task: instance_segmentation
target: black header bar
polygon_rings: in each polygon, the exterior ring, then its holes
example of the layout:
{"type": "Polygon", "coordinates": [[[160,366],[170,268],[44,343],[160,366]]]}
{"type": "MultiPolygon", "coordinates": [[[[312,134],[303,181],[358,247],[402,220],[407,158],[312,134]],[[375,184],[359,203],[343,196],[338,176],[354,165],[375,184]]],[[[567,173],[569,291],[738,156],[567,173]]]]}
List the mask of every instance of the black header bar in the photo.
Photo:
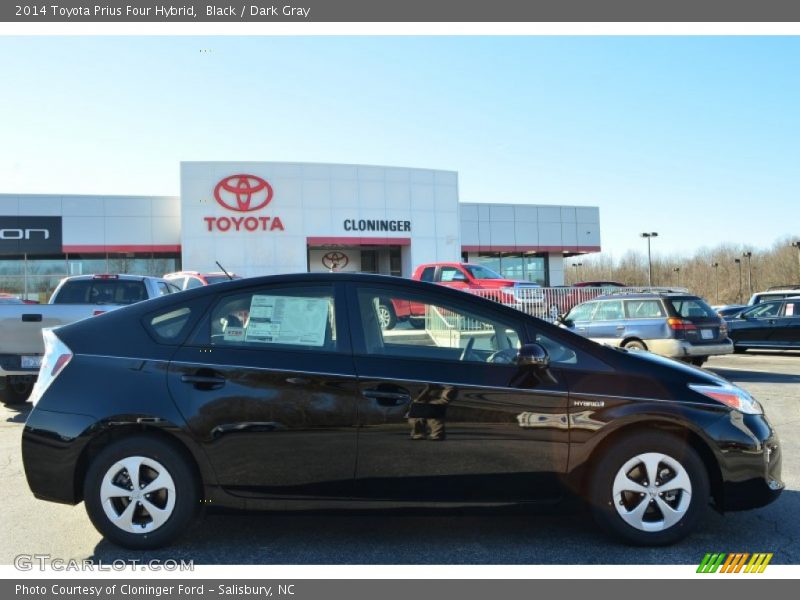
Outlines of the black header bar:
{"type": "Polygon", "coordinates": [[[205,0],[186,0],[172,3],[168,0],[45,0],[35,1],[11,0],[0,3],[0,22],[332,22],[800,22],[800,3],[796,0],[385,0],[239,0],[212,2],[205,0]]]}

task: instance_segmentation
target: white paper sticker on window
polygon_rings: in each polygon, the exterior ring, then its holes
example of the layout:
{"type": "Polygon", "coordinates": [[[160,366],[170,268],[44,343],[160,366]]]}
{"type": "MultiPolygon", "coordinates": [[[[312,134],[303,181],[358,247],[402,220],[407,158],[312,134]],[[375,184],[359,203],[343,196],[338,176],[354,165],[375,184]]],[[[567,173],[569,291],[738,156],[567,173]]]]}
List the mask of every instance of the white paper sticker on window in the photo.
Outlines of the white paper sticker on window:
{"type": "Polygon", "coordinates": [[[249,342],[299,345],[320,347],[324,345],[329,315],[330,300],[326,298],[318,298],[283,296],[253,295],[249,313],[249,320],[245,335],[245,341],[249,342]]]}

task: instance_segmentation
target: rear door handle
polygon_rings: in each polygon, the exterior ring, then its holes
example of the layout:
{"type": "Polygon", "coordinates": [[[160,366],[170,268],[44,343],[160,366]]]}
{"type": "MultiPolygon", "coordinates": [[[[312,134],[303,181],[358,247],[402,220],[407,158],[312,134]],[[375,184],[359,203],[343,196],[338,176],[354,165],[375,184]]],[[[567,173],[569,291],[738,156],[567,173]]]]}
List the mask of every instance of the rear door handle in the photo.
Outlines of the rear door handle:
{"type": "Polygon", "coordinates": [[[362,396],[369,399],[374,400],[381,406],[397,406],[409,403],[411,401],[411,397],[409,393],[400,391],[395,392],[380,390],[368,389],[362,391],[362,396]]]}
{"type": "Polygon", "coordinates": [[[181,376],[181,381],[184,383],[191,384],[202,389],[217,389],[223,387],[227,379],[217,376],[196,374],[186,375],[187,374],[181,376]]]}

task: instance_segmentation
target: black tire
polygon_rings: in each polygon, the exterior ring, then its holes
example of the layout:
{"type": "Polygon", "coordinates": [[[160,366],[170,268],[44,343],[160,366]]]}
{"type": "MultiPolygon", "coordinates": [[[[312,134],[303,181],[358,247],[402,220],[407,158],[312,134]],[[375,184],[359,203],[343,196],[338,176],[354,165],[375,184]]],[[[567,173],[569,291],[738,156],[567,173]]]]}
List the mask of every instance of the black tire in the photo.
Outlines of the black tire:
{"type": "MultiPolygon", "coordinates": [[[[698,454],[686,441],[660,431],[641,431],[615,440],[613,445],[604,449],[603,454],[594,466],[588,488],[590,509],[595,520],[602,529],[629,544],[640,546],[660,546],[675,543],[693,531],[707,509],[710,501],[710,487],[708,474],[704,464],[698,454]],[[646,453],[660,453],[676,461],[685,471],[691,483],[690,499],[681,519],[671,526],[659,531],[644,531],[626,522],[618,512],[613,492],[614,479],[628,461],[646,453]]],[[[659,508],[654,515],[663,514],[659,508]]],[[[647,496],[639,502],[647,502],[647,496]]],[[[650,500],[649,505],[656,501],[650,500]]]]}
{"type": "Polygon", "coordinates": [[[380,299],[378,306],[378,318],[380,326],[384,330],[390,330],[394,328],[397,323],[397,317],[391,302],[385,299],[380,299]]]}
{"type": "Polygon", "coordinates": [[[137,550],[155,549],[170,544],[183,534],[197,514],[199,506],[199,487],[191,464],[177,444],[153,435],[138,434],[121,439],[106,446],[90,463],[84,482],[84,502],[89,517],[96,529],[108,540],[122,547],[137,550]],[[164,467],[174,483],[174,508],[165,522],[150,532],[136,533],[125,531],[113,523],[106,514],[100,494],[101,487],[106,474],[119,461],[129,457],[144,457],[152,460],[164,467]]]}
{"type": "Polygon", "coordinates": [[[624,343],[623,347],[627,349],[638,350],[647,350],[646,344],[640,340],[635,339],[633,340],[629,340],[624,343]]]}
{"type": "Polygon", "coordinates": [[[31,394],[34,383],[33,381],[18,380],[12,381],[11,377],[6,377],[5,385],[4,389],[0,390],[0,401],[7,405],[17,405],[25,403],[31,394]]]}
{"type": "Polygon", "coordinates": [[[425,329],[425,317],[409,317],[408,321],[414,329],[425,329]]]}
{"type": "Polygon", "coordinates": [[[706,357],[695,357],[690,360],[690,363],[695,366],[700,367],[701,367],[707,362],[708,358],[706,357]]]}
{"type": "Polygon", "coordinates": [[[735,354],[742,354],[746,353],[747,349],[736,345],[734,343],[733,352],[735,354]]]}

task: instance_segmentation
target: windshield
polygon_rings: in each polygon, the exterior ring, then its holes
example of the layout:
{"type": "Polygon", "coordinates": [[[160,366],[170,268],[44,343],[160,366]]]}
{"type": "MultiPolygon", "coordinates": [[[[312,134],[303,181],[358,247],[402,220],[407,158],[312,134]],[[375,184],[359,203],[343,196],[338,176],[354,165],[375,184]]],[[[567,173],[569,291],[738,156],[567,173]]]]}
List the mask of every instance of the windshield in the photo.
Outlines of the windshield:
{"type": "Polygon", "coordinates": [[[476,265],[465,265],[466,269],[474,279],[503,279],[503,276],[485,267],[476,265]]]}
{"type": "Polygon", "coordinates": [[[695,318],[709,318],[718,319],[717,313],[709,306],[705,302],[698,298],[686,297],[688,298],[673,298],[669,300],[677,315],[681,317],[690,319],[695,318]]]}

